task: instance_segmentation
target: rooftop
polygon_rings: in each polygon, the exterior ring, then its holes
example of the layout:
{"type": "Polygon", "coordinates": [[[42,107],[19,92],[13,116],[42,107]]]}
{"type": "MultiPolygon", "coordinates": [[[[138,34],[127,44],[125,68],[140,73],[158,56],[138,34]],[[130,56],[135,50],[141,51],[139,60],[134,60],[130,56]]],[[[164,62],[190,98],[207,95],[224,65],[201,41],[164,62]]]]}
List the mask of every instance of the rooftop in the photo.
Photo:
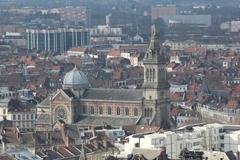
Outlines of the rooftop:
{"type": "Polygon", "coordinates": [[[134,102],[132,101],[141,102],[142,96],[142,90],[138,89],[115,89],[97,88],[89,88],[85,93],[82,99],[83,101],[86,100],[94,100],[115,101],[129,101],[134,102]]]}

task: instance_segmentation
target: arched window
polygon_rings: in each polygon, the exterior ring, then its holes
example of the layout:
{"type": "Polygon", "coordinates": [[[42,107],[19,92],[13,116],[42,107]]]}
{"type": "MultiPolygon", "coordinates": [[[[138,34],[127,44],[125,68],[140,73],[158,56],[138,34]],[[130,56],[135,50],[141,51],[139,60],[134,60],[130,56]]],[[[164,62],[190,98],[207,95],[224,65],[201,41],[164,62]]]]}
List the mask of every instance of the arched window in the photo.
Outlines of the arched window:
{"type": "Polygon", "coordinates": [[[91,106],[91,114],[92,114],[96,113],[94,112],[94,108],[95,107],[91,106]]]}
{"type": "Polygon", "coordinates": [[[153,69],[153,83],[155,80],[155,69],[153,69]]]}
{"type": "Polygon", "coordinates": [[[85,105],[84,107],[83,105],[83,110],[82,110],[85,115],[87,111],[85,110],[87,110],[85,105]]]}
{"type": "Polygon", "coordinates": [[[152,80],[152,69],[150,69],[150,78],[149,78],[151,82],[152,80]]]}
{"type": "Polygon", "coordinates": [[[103,114],[103,109],[100,105],[99,110],[99,114],[103,114]]]}
{"type": "Polygon", "coordinates": [[[146,72],[146,78],[148,82],[149,79],[149,69],[147,69],[146,72]]]}
{"type": "Polygon", "coordinates": [[[121,108],[117,107],[117,115],[118,115],[122,114],[120,113],[120,109],[121,108]]]}
{"type": "Polygon", "coordinates": [[[129,108],[125,108],[125,115],[129,115],[129,108]]]}
{"type": "Polygon", "coordinates": [[[144,110],[144,116],[147,117],[148,116],[147,113],[148,112],[146,108],[144,110]]]}
{"type": "Polygon", "coordinates": [[[150,110],[149,117],[152,117],[152,113],[153,111],[151,107],[150,110]]]}
{"type": "Polygon", "coordinates": [[[138,109],[136,108],[134,108],[134,116],[138,116],[138,109]]]}
{"type": "Polygon", "coordinates": [[[108,115],[111,115],[112,113],[112,109],[109,105],[108,110],[108,115]]]}

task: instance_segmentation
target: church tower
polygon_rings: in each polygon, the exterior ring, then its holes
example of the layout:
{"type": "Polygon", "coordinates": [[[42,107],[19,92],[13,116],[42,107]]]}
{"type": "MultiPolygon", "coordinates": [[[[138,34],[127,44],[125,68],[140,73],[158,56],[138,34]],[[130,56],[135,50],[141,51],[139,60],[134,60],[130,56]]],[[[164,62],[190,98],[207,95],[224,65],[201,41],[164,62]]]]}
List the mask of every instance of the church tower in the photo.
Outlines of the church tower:
{"type": "Polygon", "coordinates": [[[143,95],[143,119],[148,125],[152,125],[159,126],[162,128],[170,128],[169,113],[170,109],[169,88],[170,86],[168,82],[167,73],[165,67],[166,62],[165,51],[164,47],[160,45],[159,34],[155,24],[152,27],[152,32],[151,41],[148,49],[145,55],[143,60],[144,68],[144,72],[143,95]]]}

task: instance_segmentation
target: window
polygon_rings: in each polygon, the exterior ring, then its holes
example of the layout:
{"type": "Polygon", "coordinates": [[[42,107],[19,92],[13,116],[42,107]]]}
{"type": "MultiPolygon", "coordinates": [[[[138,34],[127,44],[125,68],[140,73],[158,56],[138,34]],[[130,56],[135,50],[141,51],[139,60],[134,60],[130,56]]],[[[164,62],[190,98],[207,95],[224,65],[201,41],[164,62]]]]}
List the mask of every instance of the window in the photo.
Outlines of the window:
{"type": "Polygon", "coordinates": [[[120,115],[120,109],[121,108],[117,107],[117,115],[120,115]]]}
{"type": "Polygon", "coordinates": [[[146,72],[146,78],[148,82],[149,80],[149,69],[147,69],[146,72]]]}
{"type": "Polygon", "coordinates": [[[157,138],[156,139],[152,139],[152,145],[160,145],[163,141],[161,139],[157,138]]]}
{"type": "Polygon", "coordinates": [[[134,108],[134,116],[138,116],[138,109],[136,108],[134,108]]]}
{"type": "Polygon", "coordinates": [[[150,81],[152,81],[153,76],[153,72],[151,68],[150,70],[150,81]]]}
{"type": "Polygon", "coordinates": [[[27,113],[26,118],[28,121],[29,119],[29,115],[27,113]]]}
{"type": "Polygon", "coordinates": [[[32,113],[31,115],[31,119],[34,119],[34,115],[32,113]]]}
{"type": "Polygon", "coordinates": [[[99,114],[103,114],[103,108],[101,107],[99,107],[99,114]]]}
{"type": "Polygon", "coordinates": [[[112,108],[110,107],[108,107],[108,115],[111,115],[112,113],[112,108]]]}
{"type": "Polygon", "coordinates": [[[224,135],[221,135],[220,138],[222,141],[224,139],[224,135]]]}
{"type": "Polygon", "coordinates": [[[140,147],[139,143],[137,143],[136,142],[135,147],[140,147]]]}
{"type": "Polygon", "coordinates": [[[200,145],[200,142],[195,142],[194,141],[193,146],[197,146],[200,145]]]}
{"type": "Polygon", "coordinates": [[[129,115],[129,108],[125,108],[125,115],[129,115]]]}
{"type": "Polygon", "coordinates": [[[155,69],[153,69],[153,83],[155,80],[155,69]]]}
{"type": "Polygon", "coordinates": [[[25,115],[22,115],[22,120],[25,120],[25,115]]]}
{"type": "Polygon", "coordinates": [[[95,107],[91,106],[91,114],[94,114],[94,108],[95,107]]]}
{"type": "Polygon", "coordinates": [[[21,116],[19,114],[18,116],[18,120],[21,120],[21,116]]]}
{"type": "Polygon", "coordinates": [[[83,112],[85,115],[86,111],[86,106],[83,106],[83,112]]]}
{"type": "Polygon", "coordinates": [[[147,109],[145,107],[144,112],[144,116],[147,117],[147,109]]]}
{"type": "Polygon", "coordinates": [[[13,120],[16,120],[16,115],[14,113],[13,118],[13,120]]]}
{"type": "Polygon", "coordinates": [[[152,117],[152,107],[150,110],[150,115],[148,116],[152,117]]]}
{"type": "Polygon", "coordinates": [[[28,129],[29,125],[29,121],[27,121],[26,126],[28,129]]]}

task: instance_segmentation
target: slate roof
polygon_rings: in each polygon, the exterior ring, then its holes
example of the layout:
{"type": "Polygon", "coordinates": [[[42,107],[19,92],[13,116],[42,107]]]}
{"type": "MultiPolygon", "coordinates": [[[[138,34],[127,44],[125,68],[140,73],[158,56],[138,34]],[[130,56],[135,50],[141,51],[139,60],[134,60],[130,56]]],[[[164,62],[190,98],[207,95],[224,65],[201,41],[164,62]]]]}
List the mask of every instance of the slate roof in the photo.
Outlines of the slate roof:
{"type": "Polygon", "coordinates": [[[50,96],[49,96],[43,100],[38,106],[38,107],[45,106],[51,105],[50,104],[50,96]]]}
{"type": "Polygon", "coordinates": [[[50,122],[50,114],[40,114],[37,119],[36,122],[36,124],[50,124],[51,120],[50,122]]]}
{"type": "Polygon", "coordinates": [[[83,97],[82,100],[96,100],[113,101],[138,101],[140,102],[143,96],[143,94],[142,96],[143,91],[139,89],[110,89],[96,88],[93,88],[89,89],[85,92],[83,97]]]}
{"type": "Polygon", "coordinates": [[[14,125],[13,121],[4,119],[5,120],[0,121],[0,128],[7,127],[14,127],[14,125]]]}
{"type": "Polygon", "coordinates": [[[69,137],[73,139],[75,139],[79,138],[79,134],[80,135],[78,131],[77,125],[71,124],[73,125],[65,124],[64,129],[65,134],[69,137]]]}
{"type": "Polygon", "coordinates": [[[119,117],[120,118],[112,117],[108,117],[92,116],[81,116],[78,122],[76,123],[81,125],[84,126],[93,126],[91,125],[97,126],[110,125],[116,127],[122,126],[126,124],[133,125],[135,125],[137,122],[138,118],[131,117],[127,118],[123,118],[119,117]]]}
{"type": "Polygon", "coordinates": [[[75,96],[73,92],[69,89],[63,89],[64,93],[71,98],[75,98],[75,96]]]}
{"type": "Polygon", "coordinates": [[[237,160],[237,159],[234,154],[233,151],[227,151],[229,152],[225,152],[227,156],[230,160],[237,160]]]}
{"type": "Polygon", "coordinates": [[[35,109],[36,108],[35,105],[31,104],[29,101],[25,101],[21,99],[22,100],[18,99],[10,99],[10,101],[8,103],[8,112],[24,112],[31,111],[31,109],[35,109]]]}

